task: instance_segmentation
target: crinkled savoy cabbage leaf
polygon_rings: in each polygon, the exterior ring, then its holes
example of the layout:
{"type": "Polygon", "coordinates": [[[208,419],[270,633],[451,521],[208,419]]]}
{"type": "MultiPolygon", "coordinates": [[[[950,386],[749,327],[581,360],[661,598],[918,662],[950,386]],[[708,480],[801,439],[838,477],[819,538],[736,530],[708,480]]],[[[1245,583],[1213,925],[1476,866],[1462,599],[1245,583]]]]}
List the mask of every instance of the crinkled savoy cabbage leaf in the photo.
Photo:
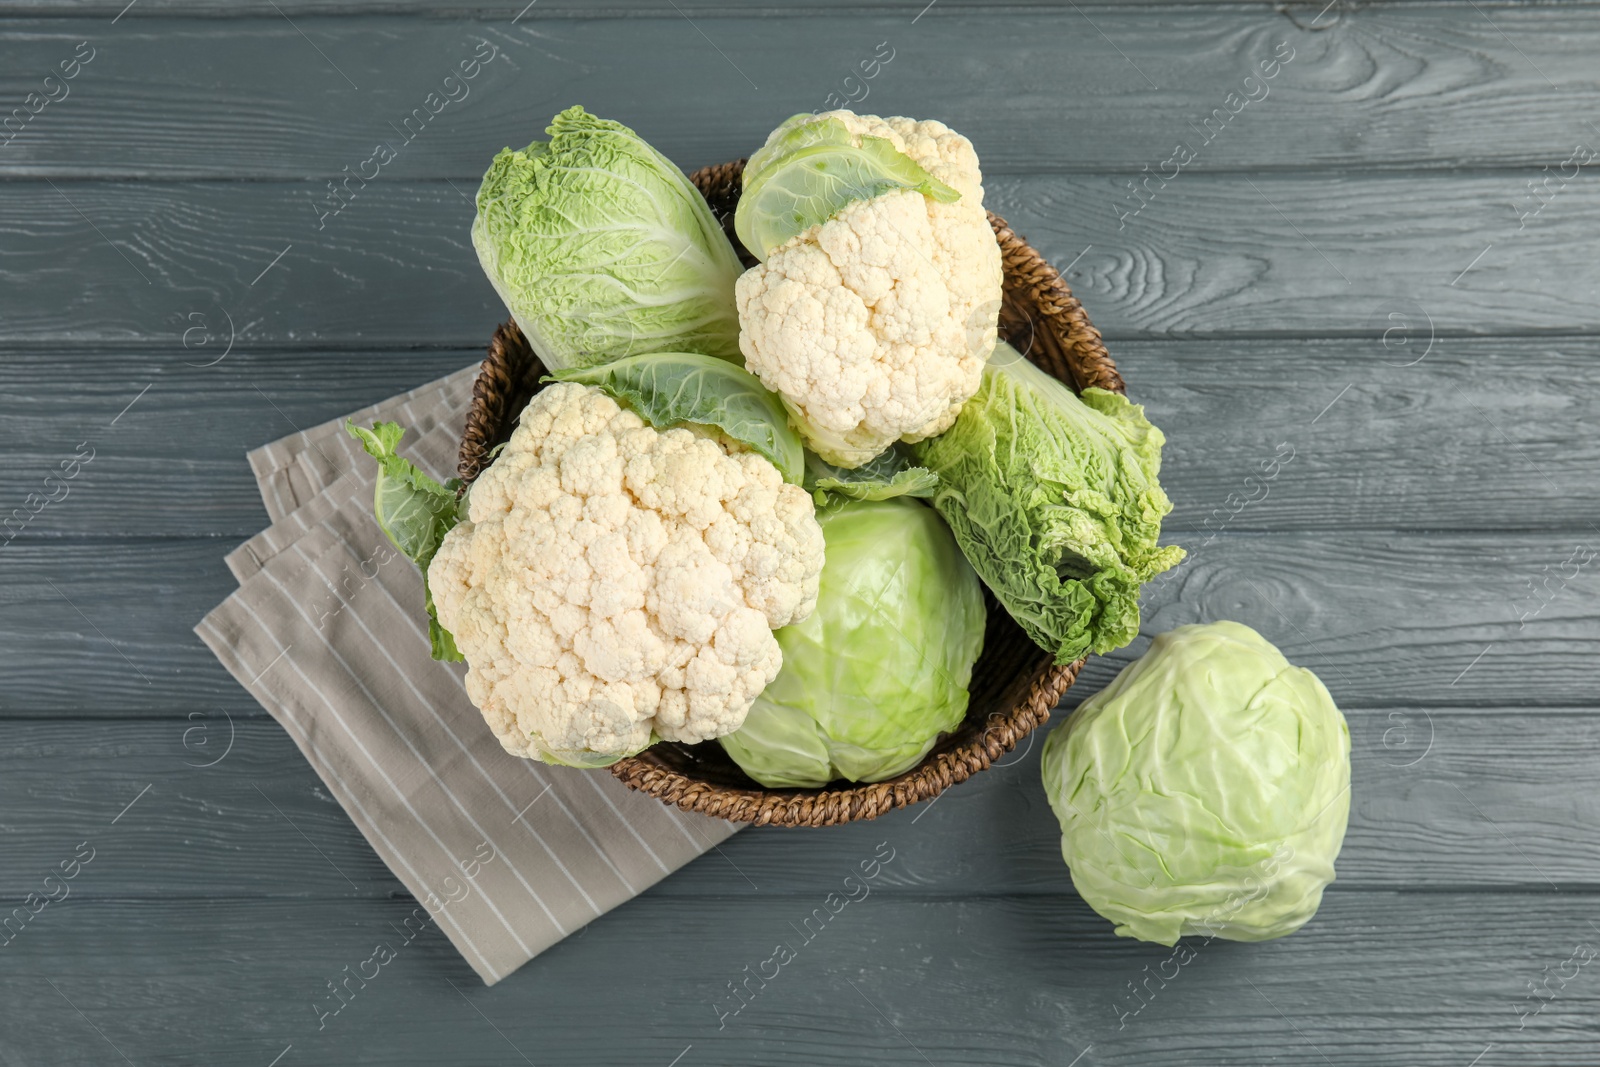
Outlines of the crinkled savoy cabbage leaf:
{"type": "Polygon", "coordinates": [[[741,361],[733,284],[743,269],[726,235],[699,192],[681,171],[629,128],[573,107],[557,115],[547,130],[550,142],[535,142],[522,151],[504,149],[495,157],[480,186],[471,237],[486,273],[537,354],[552,371],[661,350],[690,351],[741,361]]]}
{"type": "Polygon", "coordinates": [[[1104,653],[1125,645],[1139,633],[1139,585],[1183,559],[1184,551],[1176,546],[1158,547],[1161,520],[1172,508],[1158,481],[1162,433],[1145,419],[1143,409],[1117,394],[1090,387],[1081,397],[1002,343],[996,348],[979,389],[947,433],[909,446],[913,457],[938,475],[940,484],[931,501],[950,526],[972,565],[1019,625],[1060,663],[1070,663],[1090,651],[1104,653]]]}

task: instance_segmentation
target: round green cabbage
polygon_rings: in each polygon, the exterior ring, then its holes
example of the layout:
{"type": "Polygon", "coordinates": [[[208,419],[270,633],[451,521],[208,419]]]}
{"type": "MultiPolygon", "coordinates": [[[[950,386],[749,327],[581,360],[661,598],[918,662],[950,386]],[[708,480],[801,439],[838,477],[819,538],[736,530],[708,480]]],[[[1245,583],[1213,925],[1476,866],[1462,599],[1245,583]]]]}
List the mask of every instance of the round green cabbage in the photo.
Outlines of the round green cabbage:
{"type": "Polygon", "coordinates": [[[954,729],[966,714],[971,670],[983,646],[985,612],[980,583],[936,512],[905,497],[885,500],[847,502],[818,512],[827,550],[817,607],[807,619],[775,632],[785,660],[778,676],[755,701],[742,728],[718,740],[749,776],[768,787],[816,787],[838,778],[871,782],[894,777],[920,762],[941,735],[954,729]]]}
{"type": "Polygon", "coordinates": [[[1148,652],[1050,734],[1042,758],[1045,788],[1062,828],[1062,850],[1078,893],[1122,935],[1172,946],[1180,936],[1200,934],[1242,941],[1266,940],[1292,933],[1312,917],[1333,874],[1349,814],[1350,742],[1347,724],[1320,680],[1311,671],[1293,666],[1258,633],[1236,622],[1184,626],[1155,638],[1148,652]]]}

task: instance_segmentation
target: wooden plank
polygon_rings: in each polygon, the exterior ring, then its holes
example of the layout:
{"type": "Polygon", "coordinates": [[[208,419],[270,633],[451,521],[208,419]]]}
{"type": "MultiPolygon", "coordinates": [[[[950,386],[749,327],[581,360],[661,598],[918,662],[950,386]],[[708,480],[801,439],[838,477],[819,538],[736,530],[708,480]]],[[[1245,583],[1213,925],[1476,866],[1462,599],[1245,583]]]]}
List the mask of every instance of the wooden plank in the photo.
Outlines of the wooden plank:
{"type": "MultiPolygon", "coordinates": [[[[682,0],[675,5],[684,15],[696,18],[741,17],[789,18],[849,13],[923,19],[973,13],[993,18],[1072,8],[1068,0],[938,0],[936,5],[910,3],[905,0],[868,0],[857,4],[844,0],[682,0]]],[[[292,16],[408,16],[474,18],[489,21],[506,21],[518,17],[516,4],[494,4],[479,0],[285,0],[275,6],[292,16]]],[[[521,14],[520,23],[554,18],[628,18],[661,16],[665,6],[660,0],[542,0],[521,14]]],[[[272,4],[252,0],[138,0],[139,17],[252,17],[277,16],[272,4]]],[[[7,10],[14,17],[76,16],[113,18],[129,5],[111,0],[19,0],[7,10]]],[[[1082,6],[1092,14],[1097,8],[1136,5],[1228,7],[1269,7],[1265,0],[1150,0],[1098,0],[1082,6]]],[[[1482,5],[1490,10],[1517,5],[1520,0],[1491,0],[1482,5]]],[[[1321,10],[1322,4],[1308,4],[1307,23],[1321,10]]],[[[1338,9],[1334,9],[1317,26],[1332,24],[1338,9]]],[[[1383,3],[1411,2],[1419,0],[1379,0],[1383,3]]],[[[1433,0],[1442,5],[1456,0],[1433,0]]]]}
{"type": "Polygon", "coordinates": [[[319,234],[309,183],[72,183],[58,189],[26,182],[10,185],[0,209],[0,233],[12,296],[0,330],[5,340],[29,339],[52,343],[101,340],[155,344],[173,355],[172,365],[210,362],[230,337],[240,353],[259,345],[354,343],[399,348],[445,343],[458,347],[482,347],[506,313],[478,265],[468,234],[474,211],[470,201],[447,184],[374,186],[319,234]]]}
{"type": "Polygon", "coordinates": [[[1408,364],[1417,354],[1372,344],[1386,337],[1395,346],[1409,329],[1413,342],[1424,333],[1514,333],[1588,330],[1600,273],[1574,256],[1569,235],[1600,224],[1600,184],[1571,185],[1540,214],[1520,225],[1513,201],[1525,192],[1523,176],[1507,174],[1210,175],[1176,179],[1134,217],[1137,200],[1119,195],[1115,179],[1036,177],[990,183],[987,201],[1052,262],[1061,266],[1096,323],[1112,338],[1139,336],[1265,335],[1283,337],[1335,334],[1362,338],[1384,364],[1408,364]]]}
{"type": "MultiPolygon", "coordinates": [[[[650,893],[596,923],[486,991],[431,927],[406,944],[398,930],[410,901],[66,901],[3,950],[11,1018],[52,1022],[8,1028],[7,1050],[27,1064],[119,1063],[108,1043],[135,1063],[261,1067],[288,1050],[282,1064],[558,1063],[580,1065],[699,1063],[952,1065],[1132,1064],[1385,1063],[1462,1067],[1492,1045],[1501,1062],[1591,1065],[1597,1046],[1595,963],[1579,963],[1600,941],[1591,924],[1594,897],[1546,894],[1330,893],[1315,921],[1288,939],[1254,946],[1194,940],[1185,953],[1114,938],[1108,926],[1073,896],[912,901],[869,895],[803,935],[800,924],[824,903],[818,894],[681,900],[650,893]],[[735,1015],[728,985],[760,970],[781,942],[794,954],[735,1015]],[[352,981],[340,1014],[319,1016],[337,1003],[327,985],[347,968],[374,977],[352,981]],[[381,941],[397,955],[382,968],[363,964],[381,941]],[[1542,1012],[1531,1014],[1528,981],[1546,982],[1542,1012]],[[1149,981],[1143,1002],[1129,988],[1149,981]]],[[[859,857],[843,850],[833,860],[840,884],[859,857]]]]}
{"type": "MultiPolygon", "coordinates": [[[[84,898],[249,896],[393,897],[406,892],[330,797],[283,731],[269,721],[196,713],[193,717],[112,722],[71,718],[0,721],[0,809],[7,813],[0,900],[33,892],[62,847],[93,836],[98,871],[116,872],[76,883],[73,894],[84,898]],[[97,829],[136,799],[113,833],[97,829]]],[[[1551,711],[1348,710],[1354,747],[1351,822],[1338,867],[1340,889],[1496,887],[1595,891],[1600,883],[1600,719],[1588,709],[1551,711]]],[[[867,823],[811,832],[776,829],[748,830],[651,892],[677,898],[830,891],[839,857],[870,852],[877,841],[892,837],[900,855],[880,888],[898,896],[1057,895],[1070,890],[1057,827],[1040,784],[1036,743],[935,801],[867,823]]]]}
{"type": "MultiPolygon", "coordinates": [[[[1318,671],[1341,703],[1356,708],[1438,707],[1443,698],[1461,707],[1560,707],[1592,704],[1600,623],[1597,567],[1580,553],[1593,534],[1340,534],[1224,535],[1144,591],[1144,633],[1151,634],[1187,623],[1227,617],[1254,626],[1298,662],[1318,671]]],[[[220,559],[231,543],[216,539],[12,541],[0,562],[0,672],[7,680],[2,710],[30,714],[112,709],[129,716],[218,709],[241,713],[252,704],[190,629],[236,586],[220,559]]],[[[1084,694],[1098,688],[1145,644],[1143,638],[1111,657],[1094,659],[1083,674],[1084,694]]]]}
{"type": "Polygon", "coordinates": [[[265,18],[212,20],[151,19],[138,7],[118,23],[51,20],[0,24],[0,99],[22,102],[88,34],[96,51],[65,99],[46,106],[0,154],[0,173],[99,176],[333,177],[369,158],[377,141],[407,138],[400,125],[477,47],[496,59],[384,164],[386,177],[476,179],[498,147],[534,137],[548,116],[574,102],[629,122],[676,162],[691,167],[748,154],[788,114],[828,106],[828,94],[849,92],[869,111],[933,115],[974,136],[990,172],[1088,170],[1134,177],[1146,163],[1153,172],[1230,92],[1269,94],[1242,112],[1192,166],[1242,168],[1362,165],[1454,167],[1464,162],[1553,165],[1595,132],[1573,112],[1587,99],[1598,32],[1589,8],[1498,7],[1492,20],[1470,5],[1382,4],[1316,18],[1320,4],[1302,4],[1280,16],[1260,5],[1035,10],[998,18],[968,9],[914,16],[911,4],[851,18],[687,17],[660,3],[646,17],[596,20],[530,16],[513,24],[519,4],[507,3],[486,20],[416,19],[385,22],[380,36],[363,18],[318,18],[294,25],[262,4],[265,18]],[[1295,57],[1265,87],[1242,84],[1285,41],[1295,57]],[[895,52],[869,83],[850,82],[883,41],[895,52]]]}
{"type": "Polygon", "coordinates": [[[1587,391],[1572,386],[1589,375],[1600,353],[1576,338],[1456,339],[1437,337],[1415,307],[1400,302],[1374,326],[1377,336],[1330,341],[1121,343],[1114,348],[1133,395],[1167,436],[1161,479],[1176,507],[1165,526],[1180,543],[1200,547],[1217,531],[1366,528],[1447,530],[1570,529],[1600,537],[1600,512],[1574,488],[1600,479],[1578,426],[1594,425],[1600,411],[1590,411],[1587,391]]]}
{"type": "MultiPolygon", "coordinates": [[[[1600,184],[1577,179],[1520,229],[1513,201],[1524,192],[1524,176],[1509,174],[1182,175],[1125,224],[1118,215],[1134,203],[1110,176],[998,177],[987,182],[988,202],[1067,274],[1096,324],[1111,339],[1333,335],[1360,338],[1376,372],[1416,357],[1376,343],[1402,339],[1394,315],[1404,316],[1415,340],[1430,328],[1436,335],[1594,332],[1600,329],[1600,267],[1570,235],[1600,227],[1600,184]]],[[[319,233],[311,183],[90,182],[50,185],[18,180],[0,203],[0,253],[12,299],[0,324],[0,343],[29,346],[112,342],[153,344],[199,364],[202,320],[224,338],[230,317],[241,352],[265,345],[480,348],[505,313],[469,246],[470,184],[376,182],[319,233]]]]}
{"type": "MultiPolygon", "coordinates": [[[[1573,235],[1600,224],[1600,200],[1583,173],[1520,230],[1516,203],[1582,139],[1596,40],[1592,9],[1458,2],[1335,7],[1312,34],[1320,3],[1134,6],[958,0],[847,10],[833,0],[686,0],[680,5],[544,0],[513,27],[514,3],[392,0],[141,0],[112,26],[123,0],[29,0],[0,21],[0,88],[15,105],[78,39],[93,38],[97,60],[0,155],[0,267],[7,279],[0,345],[0,501],[16,502],[91,432],[104,446],[80,483],[0,556],[0,827],[5,910],[86,838],[101,849],[67,899],[0,948],[0,987],[11,995],[0,1060],[27,1064],[694,1063],[1072,1064],[1223,1063],[1593,1064],[1600,1049],[1593,972],[1552,980],[1580,946],[1598,946],[1600,717],[1594,707],[1595,539],[1592,360],[1597,270],[1573,235]],[[486,992],[436,931],[422,936],[320,1031],[315,1002],[413,907],[285,737],[214,663],[188,628],[232,587],[219,557],[261,521],[242,450],[469,362],[501,313],[464,240],[473,182],[489,152],[573,99],[628,119],[686,166],[742,153],[786,111],[815,106],[879,39],[897,47],[866,107],[938,114],[981,139],[993,205],[1064,266],[1171,442],[1165,474],[1179,507],[1169,526],[1195,559],[1147,594],[1147,633],[1197,619],[1239,617],[1320,672],[1349,711],[1356,746],[1353,827],[1324,911],[1301,935],[1266,946],[1207,945],[1144,1006],[1130,992],[1172,954],[1117,939],[1071,892],[1037,779],[1038,745],[928,806],[828,832],[749,831],[486,992]],[[421,101],[449,64],[481,37],[506,53],[352,204],[317,230],[314,191],[421,101]],[[1140,214],[1118,224],[1123,180],[1155,166],[1280,34],[1298,49],[1284,74],[1140,214]],[[842,914],[752,1006],[729,1018],[715,1005],[882,840],[898,850],[870,899],[842,914]],[[220,337],[194,348],[194,316],[239,324],[238,349],[210,368],[220,337]],[[1259,501],[1251,482],[1283,442],[1296,449],[1259,501]],[[374,9],[424,18],[317,18],[374,9]],[[29,24],[19,10],[77,16],[29,24]],[[237,746],[209,769],[227,730],[237,746]]],[[[1127,654],[1092,665],[1068,703],[1101,686],[1127,654]]]]}
{"type": "Polygon", "coordinates": [[[226,325],[222,336],[206,338],[201,325],[193,325],[192,348],[65,353],[11,353],[0,364],[0,454],[8,458],[0,478],[0,531],[14,529],[39,503],[26,504],[30,493],[55,498],[23,525],[19,539],[75,534],[93,536],[214,536],[220,553],[267,527],[269,520],[244,455],[249,449],[341,416],[477,362],[482,351],[373,352],[354,357],[344,353],[287,351],[225,353],[226,325]],[[61,464],[91,451],[92,458],[61,488],[61,464]]]}
{"type": "MultiPolygon", "coordinates": [[[[1600,442],[1583,429],[1600,422],[1600,403],[1593,391],[1573,388],[1600,359],[1600,341],[1568,337],[1463,339],[1428,336],[1426,319],[1409,312],[1384,326],[1390,335],[1325,341],[1122,341],[1114,349],[1134,396],[1167,435],[1162,481],[1176,505],[1166,529],[1186,544],[1202,543],[1213,531],[1577,529],[1600,523],[1600,500],[1573,488],[1600,481],[1600,442]]],[[[213,367],[226,337],[208,338],[196,324],[192,348],[13,351],[0,367],[0,517],[45,489],[41,479],[87,442],[96,452],[60,501],[45,508],[25,528],[22,537],[204,535],[243,540],[266,525],[258,493],[241,456],[243,450],[340,415],[477,361],[480,351],[235,351],[213,367]]]]}

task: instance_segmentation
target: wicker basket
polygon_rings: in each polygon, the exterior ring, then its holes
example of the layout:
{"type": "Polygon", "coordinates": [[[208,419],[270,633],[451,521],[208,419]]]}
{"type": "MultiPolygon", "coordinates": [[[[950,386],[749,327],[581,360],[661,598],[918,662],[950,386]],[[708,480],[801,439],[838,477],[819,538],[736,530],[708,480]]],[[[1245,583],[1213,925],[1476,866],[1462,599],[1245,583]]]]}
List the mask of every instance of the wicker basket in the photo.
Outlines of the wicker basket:
{"type": "MultiPolygon", "coordinates": [[[[612,773],[628,786],[689,811],[757,825],[822,826],[873,818],[889,810],[929,799],[987,767],[1045,721],[1084,663],[1054,665],[984,590],[988,617],[984,649],[972,676],[968,714],[956,731],[942,739],[917,767],[890,780],[869,784],[838,783],[818,789],[768,789],[748,778],[715,742],[690,745],[662,742],[611,767],[612,773]]],[[[1092,385],[1122,393],[1123,383],[1097,332],[1060,274],[992,212],[989,217],[1001,249],[1004,269],[1004,302],[1000,317],[1000,334],[1042,368],[1079,391],[1092,385]]],[[[497,329],[476,382],[460,450],[459,475],[469,484],[484,467],[490,450],[508,439],[520,412],[538,388],[544,369],[513,321],[497,329]]],[[[731,228],[745,160],[695,171],[691,176],[748,265],[752,263],[731,228]]]]}

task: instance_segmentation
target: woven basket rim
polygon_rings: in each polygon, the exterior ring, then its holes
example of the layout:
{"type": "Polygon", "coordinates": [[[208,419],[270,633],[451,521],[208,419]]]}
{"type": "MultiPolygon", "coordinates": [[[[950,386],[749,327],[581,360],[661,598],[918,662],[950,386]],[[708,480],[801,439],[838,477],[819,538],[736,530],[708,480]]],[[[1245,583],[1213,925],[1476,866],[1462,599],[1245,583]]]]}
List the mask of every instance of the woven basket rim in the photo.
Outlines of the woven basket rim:
{"type": "MultiPolygon", "coordinates": [[[[731,784],[691,773],[699,751],[732,765],[714,741],[691,747],[663,742],[608,768],[624,784],[683,810],[756,825],[821,826],[874,818],[893,809],[928,800],[993,764],[1046,721],[1087,660],[1057,665],[1015,626],[987,593],[991,618],[980,666],[997,650],[989,647],[997,635],[1027,645],[1006,650],[1025,659],[1016,676],[1001,680],[999,693],[984,707],[977,706],[977,667],[967,716],[952,734],[945,736],[916,767],[878,784],[837,782],[816,789],[768,789],[744,777],[745,784],[731,784]]],[[[1031,361],[1079,392],[1091,385],[1121,393],[1125,386],[1100,336],[1061,274],[993,212],[989,212],[1005,271],[1002,334],[1031,361]]],[[[513,320],[497,328],[475,384],[460,450],[459,473],[467,485],[487,466],[491,447],[506,437],[544,369],[513,320]]],[[[735,248],[751,263],[731,227],[744,159],[695,171],[690,177],[717,213],[735,248]]]]}

